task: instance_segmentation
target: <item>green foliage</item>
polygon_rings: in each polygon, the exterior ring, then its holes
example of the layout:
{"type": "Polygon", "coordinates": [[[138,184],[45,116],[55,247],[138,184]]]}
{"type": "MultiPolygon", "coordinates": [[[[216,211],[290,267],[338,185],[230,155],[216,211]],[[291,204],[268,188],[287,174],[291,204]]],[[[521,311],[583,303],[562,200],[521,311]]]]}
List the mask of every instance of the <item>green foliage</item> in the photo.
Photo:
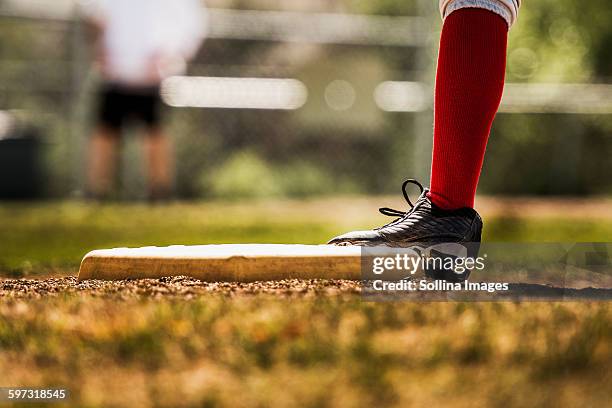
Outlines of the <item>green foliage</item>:
{"type": "Polygon", "coordinates": [[[279,164],[273,165],[251,150],[243,150],[230,155],[227,160],[213,170],[204,169],[200,177],[201,191],[205,196],[230,200],[253,199],[271,197],[304,197],[325,194],[351,193],[358,192],[356,184],[339,178],[335,178],[321,167],[305,161],[293,161],[284,165],[279,164]]]}
{"type": "Polygon", "coordinates": [[[346,187],[335,189],[335,184],[333,176],[327,173],[320,167],[311,163],[301,161],[297,161],[284,166],[279,172],[279,181],[283,187],[286,195],[292,197],[304,197],[323,194],[325,193],[329,194],[335,191],[340,193],[347,192],[346,187]]]}
{"type": "Polygon", "coordinates": [[[571,9],[567,9],[557,1],[545,0],[523,5],[517,24],[511,31],[509,42],[508,65],[508,80],[515,81],[553,82],[584,81],[588,82],[592,76],[592,69],[586,61],[586,57],[588,50],[587,38],[576,21],[571,9]]]}
{"type": "Polygon", "coordinates": [[[512,114],[510,115],[498,115],[494,123],[487,149],[487,153],[479,187],[481,193],[512,195],[603,195],[612,193],[612,185],[608,175],[612,173],[612,161],[606,159],[612,151],[612,117],[600,115],[583,115],[579,117],[569,114],[512,114]]]}
{"type": "Polygon", "coordinates": [[[202,175],[204,190],[205,192],[208,184],[212,196],[229,199],[259,198],[268,197],[275,197],[280,195],[282,191],[277,181],[278,177],[274,170],[269,167],[266,162],[259,158],[256,154],[246,151],[234,153],[222,166],[210,173],[206,170],[202,175]]]}

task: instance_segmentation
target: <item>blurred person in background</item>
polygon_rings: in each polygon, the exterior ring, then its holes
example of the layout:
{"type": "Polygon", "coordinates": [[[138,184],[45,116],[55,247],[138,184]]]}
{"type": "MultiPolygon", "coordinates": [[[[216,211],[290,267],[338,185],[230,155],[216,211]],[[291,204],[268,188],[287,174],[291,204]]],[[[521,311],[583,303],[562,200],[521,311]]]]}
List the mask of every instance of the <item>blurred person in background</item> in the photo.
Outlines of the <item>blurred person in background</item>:
{"type": "Polygon", "coordinates": [[[121,133],[127,124],[138,123],[144,126],[145,135],[143,142],[147,161],[148,193],[151,200],[169,198],[173,183],[173,151],[170,139],[164,134],[161,115],[160,83],[167,77],[184,73],[188,61],[194,57],[204,39],[206,31],[206,15],[203,3],[199,0],[83,0],[83,11],[93,30],[96,60],[102,79],[99,91],[96,127],[89,143],[88,159],[89,163],[87,178],[89,195],[94,198],[105,198],[113,191],[121,133]]]}
{"type": "MultiPolygon", "coordinates": [[[[431,188],[425,188],[416,180],[407,180],[402,187],[404,196],[410,207],[406,212],[382,207],[379,212],[395,218],[393,222],[373,230],[355,231],[333,238],[330,243],[340,245],[349,245],[407,247],[415,243],[434,244],[455,242],[464,243],[479,243],[481,239],[482,220],[473,207],[487,142],[493,121],[500,104],[504,85],[508,31],[516,21],[521,0],[439,0],[440,13],[444,20],[441,34],[435,86],[433,153],[431,173],[431,188]],[[420,188],[421,196],[412,204],[406,189],[412,183],[420,188]]],[[[452,281],[467,279],[467,274],[457,275],[452,271],[442,270],[437,278],[452,281]]]]}

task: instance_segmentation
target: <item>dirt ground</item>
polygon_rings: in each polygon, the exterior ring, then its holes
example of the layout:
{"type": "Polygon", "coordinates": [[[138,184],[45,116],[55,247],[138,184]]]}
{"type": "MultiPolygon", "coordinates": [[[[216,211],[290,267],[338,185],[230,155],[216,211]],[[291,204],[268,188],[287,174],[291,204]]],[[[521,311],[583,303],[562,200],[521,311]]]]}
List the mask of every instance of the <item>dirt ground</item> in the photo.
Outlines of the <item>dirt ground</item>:
{"type": "MultiPolygon", "coordinates": [[[[78,281],[76,276],[41,279],[0,279],[0,299],[40,299],[73,295],[81,295],[119,300],[134,299],[160,299],[164,298],[186,300],[194,299],[210,295],[221,295],[229,298],[241,296],[269,295],[279,299],[296,297],[305,298],[342,295],[355,296],[364,294],[362,281],[311,279],[313,280],[290,279],[275,281],[262,281],[246,283],[236,282],[207,282],[183,276],[154,279],[133,279],[113,281],[95,280],[78,281]]],[[[495,300],[536,300],[540,299],[559,300],[581,299],[588,300],[612,300],[612,289],[594,288],[565,288],[546,285],[521,283],[511,285],[507,292],[496,294],[495,300]]],[[[435,291],[431,293],[411,293],[407,295],[399,292],[396,296],[382,295],[385,300],[494,300],[491,296],[484,293],[455,294],[435,291]]],[[[382,300],[381,294],[370,291],[373,295],[369,300],[382,300]]]]}
{"type": "Polygon", "coordinates": [[[293,279],[287,280],[245,283],[233,282],[206,282],[182,276],[157,279],[147,279],[114,281],[90,280],[79,282],[75,276],[45,279],[13,279],[0,280],[0,298],[38,298],[52,296],[60,296],[70,294],[80,294],[96,296],[109,296],[122,298],[141,297],[151,298],[162,297],[179,297],[183,300],[212,293],[221,294],[229,296],[244,295],[272,294],[276,296],[315,295],[360,294],[360,282],[347,280],[303,280],[293,279]]]}

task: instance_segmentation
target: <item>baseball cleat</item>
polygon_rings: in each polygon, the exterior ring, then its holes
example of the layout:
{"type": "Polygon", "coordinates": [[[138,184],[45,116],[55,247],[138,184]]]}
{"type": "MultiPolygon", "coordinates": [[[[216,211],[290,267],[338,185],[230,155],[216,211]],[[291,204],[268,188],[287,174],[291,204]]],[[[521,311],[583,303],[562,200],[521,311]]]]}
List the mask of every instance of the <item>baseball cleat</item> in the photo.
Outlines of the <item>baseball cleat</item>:
{"type": "MultiPolygon", "coordinates": [[[[380,208],[379,211],[384,215],[395,217],[395,220],[381,227],[371,230],[350,232],[336,237],[330,240],[328,244],[341,245],[374,246],[382,246],[404,248],[419,248],[429,254],[434,253],[442,257],[458,257],[458,252],[462,252],[463,256],[476,257],[481,239],[482,221],[478,213],[472,208],[463,208],[452,210],[445,210],[435,205],[430,199],[427,194],[429,190],[425,188],[416,180],[408,179],[402,184],[402,192],[410,207],[406,212],[388,208],[380,208]],[[410,184],[418,186],[421,192],[419,197],[413,205],[405,188],[410,184]],[[444,251],[444,243],[449,248],[454,248],[463,243],[464,251],[444,251]]],[[[434,271],[424,271],[429,277],[451,281],[461,281],[467,279],[469,271],[460,274],[450,270],[439,269],[434,271]]]]}

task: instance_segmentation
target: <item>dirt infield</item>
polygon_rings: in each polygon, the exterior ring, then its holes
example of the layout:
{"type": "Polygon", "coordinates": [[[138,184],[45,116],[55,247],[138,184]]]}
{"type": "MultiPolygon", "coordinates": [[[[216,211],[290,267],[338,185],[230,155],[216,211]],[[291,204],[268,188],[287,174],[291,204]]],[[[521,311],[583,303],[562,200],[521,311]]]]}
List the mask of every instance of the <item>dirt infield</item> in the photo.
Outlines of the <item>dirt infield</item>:
{"type": "Polygon", "coordinates": [[[114,281],[90,280],[79,282],[75,276],[58,278],[42,279],[12,279],[0,280],[0,298],[35,298],[51,296],[61,296],[69,294],[81,294],[94,296],[135,297],[157,298],[162,297],[178,297],[186,299],[208,294],[222,294],[227,296],[269,294],[285,297],[311,295],[360,294],[360,283],[356,281],[342,280],[303,280],[293,279],[287,280],[245,283],[231,282],[206,282],[182,276],[157,279],[124,280],[114,281]]]}
{"type": "MultiPolygon", "coordinates": [[[[88,280],[79,282],[75,276],[44,279],[0,279],[0,299],[30,299],[79,295],[117,299],[173,299],[189,300],[209,295],[219,295],[228,297],[243,296],[269,295],[281,299],[285,298],[348,295],[362,295],[363,281],[314,279],[310,280],[292,279],[273,281],[260,281],[248,283],[234,282],[207,282],[183,276],[154,279],[133,279],[112,281],[96,280],[88,280]]],[[[509,290],[494,299],[489,296],[473,293],[468,298],[472,300],[564,300],[610,300],[612,296],[612,289],[600,288],[566,288],[535,284],[511,284],[509,290]]],[[[459,301],[463,299],[446,298],[442,293],[415,293],[403,298],[406,300],[442,300],[459,301]]],[[[402,299],[400,295],[385,300],[402,299]]]]}

